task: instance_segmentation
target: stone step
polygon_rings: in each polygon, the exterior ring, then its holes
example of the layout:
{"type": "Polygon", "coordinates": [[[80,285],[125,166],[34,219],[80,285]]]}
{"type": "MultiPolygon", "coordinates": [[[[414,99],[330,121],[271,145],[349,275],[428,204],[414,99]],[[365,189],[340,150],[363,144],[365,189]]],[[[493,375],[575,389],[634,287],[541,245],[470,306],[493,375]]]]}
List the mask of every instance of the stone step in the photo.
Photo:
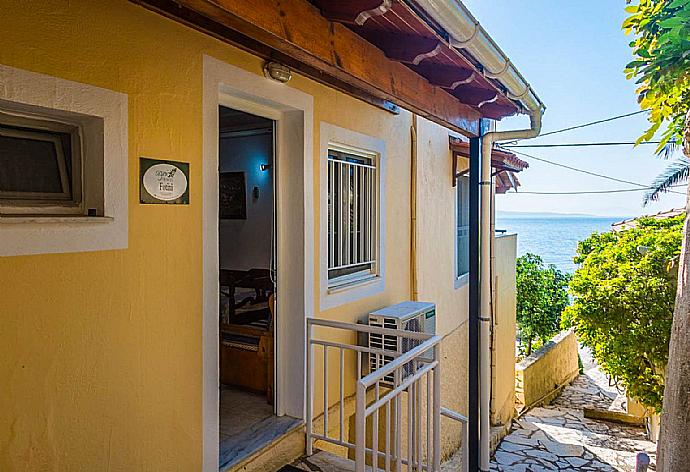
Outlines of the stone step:
{"type": "Polygon", "coordinates": [[[637,426],[644,426],[644,419],[640,417],[619,411],[606,410],[598,408],[583,408],[584,417],[589,419],[600,420],[619,423],[637,426]]]}

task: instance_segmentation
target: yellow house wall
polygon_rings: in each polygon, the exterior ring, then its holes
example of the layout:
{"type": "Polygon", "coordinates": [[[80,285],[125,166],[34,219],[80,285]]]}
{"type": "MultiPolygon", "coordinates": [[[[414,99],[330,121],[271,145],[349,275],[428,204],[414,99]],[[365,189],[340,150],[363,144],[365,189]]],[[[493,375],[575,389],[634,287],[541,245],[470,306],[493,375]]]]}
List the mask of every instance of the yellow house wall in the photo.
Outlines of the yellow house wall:
{"type": "MultiPolygon", "coordinates": [[[[262,76],[260,59],[125,1],[39,0],[28,2],[2,1],[0,63],[128,94],[129,174],[129,244],[126,250],[0,258],[0,347],[0,470],[42,471],[85,470],[200,470],[202,458],[202,109],[202,61],[205,54],[262,76]],[[139,205],[138,160],[141,156],[190,162],[190,204],[186,206],[139,205]]],[[[421,118],[418,124],[418,249],[419,299],[437,302],[437,333],[447,336],[443,344],[443,405],[466,414],[466,349],[467,287],[454,288],[454,233],[455,191],[450,185],[451,164],[447,129],[421,118]]],[[[320,317],[353,322],[371,310],[410,298],[410,176],[412,115],[404,110],[395,116],[296,74],[289,85],[314,97],[314,169],[320,161],[319,123],[323,121],[386,141],[386,289],[379,294],[320,313],[318,295],[313,309],[320,317]]],[[[319,198],[314,199],[315,278],[314,293],[319,294],[319,198]]],[[[458,444],[459,425],[444,421],[444,452],[458,444]]],[[[338,377],[331,378],[329,403],[336,401],[338,377]]],[[[319,195],[319,174],[314,172],[314,195],[319,195]]],[[[330,357],[330,372],[337,372],[338,358],[330,357]]],[[[352,379],[355,365],[350,358],[346,364],[352,379]]],[[[324,409],[317,389],[316,412],[324,409]]],[[[347,384],[346,395],[354,393],[352,384],[347,384]]]]}
{"type": "MultiPolygon", "coordinates": [[[[419,300],[436,302],[437,308],[436,332],[445,337],[442,346],[442,398],[443,406],[467,415],[467,377],[468,355],[467,346],[468,284],[455,287],[455,232],[456,190],[452,185],[452,158],[449,146],[449,134],[448,130],[426,119],[417,118],[417,260],[419,300]]],[[[447,454],[459,445],[460,424],[444,418],[442,432],[443,454],[447,454]]]]}

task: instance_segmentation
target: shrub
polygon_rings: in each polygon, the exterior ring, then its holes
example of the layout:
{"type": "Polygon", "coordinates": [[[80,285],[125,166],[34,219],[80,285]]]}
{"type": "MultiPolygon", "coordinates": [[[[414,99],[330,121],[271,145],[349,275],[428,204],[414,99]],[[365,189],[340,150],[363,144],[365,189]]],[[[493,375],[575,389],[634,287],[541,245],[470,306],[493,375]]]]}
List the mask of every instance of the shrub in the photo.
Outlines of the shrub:
{"type": "Polygon", "coordinates": [[[541,258],[535,254],[528,253],[518,258],[516,270],[517,284],[517,320],[520,342],[520,350],[523,354],[530,355],[533,349],[546,342],[559,331],[561,314],[568,302],[567,287],[569,279],[569,275],[563,273],[553,265],[545,266],[541,258]]]}
{"type": "Polygon", "coordinates": [[[595,358],[604,371],[626,388],[628,393],[645,405],[661,410],[664,384],[664,372],[668,357],[668,349],[675,295],[676,276],[672,267],[680,253],[682,236],[683,216],[662,220],[647,218],[638,220],[636,228],[619,232],[595,233],[579,244],[575,262],[580,264],[570,284],[570,291],[574,298],[572,305],[566,308],[563,317],[564,326],[574,326],[581,342],[591,349],[595,358]]]}

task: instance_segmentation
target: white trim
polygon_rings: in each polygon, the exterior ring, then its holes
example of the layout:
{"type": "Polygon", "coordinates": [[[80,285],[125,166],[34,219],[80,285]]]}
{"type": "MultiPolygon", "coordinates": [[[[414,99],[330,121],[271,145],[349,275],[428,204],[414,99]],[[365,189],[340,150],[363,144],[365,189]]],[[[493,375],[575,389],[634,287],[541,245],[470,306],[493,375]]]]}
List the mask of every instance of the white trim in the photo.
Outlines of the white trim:
{"type": "Polygon", "coordinates": [[[30,113],[44,111],[51,116],[71,118],[79,116],[86,121],[90,121],[97,130],[98,138],[86,136],[83,150],[102,167],[102,175],[87,177],[102,195],[94,199],[103,202],[104,219],[100,220],[102,224],[94,225],[92,217],[81,219],[71,215],[64,218],[53,216],[39,222],[34,218],[25,216],[13,221],[13,225],[3,225],[0,234],[0,256],[109,250],[128,248],[128,124],[127,95],[90,85],[0,65],[0,99],[13,108],[30,113]]]}
{"type": "Polygon", "coordinates": [[[276,120],[277,138],[276,155],[278,243],[277,254],[278,285],[276,307],[276,406],[277,414],[305,418],[306,317],[313,317],[314,303],[314,232],[312,216],[314,212],[313,179],[313,97],[300,91],[204,55],[203,126],[203,336],[203,471],[218,471],[218,410],[219,406],[218,311],[218,106],[223,105],[276,120]]]}
{"type": "MultiPolygon", "coordinates": [[[[458,243],[457,239],[458,225],[458,197],[457,192],[459,192],[461,188],[461,180],[463,179],[469,182],[469,176],[459,176],[456,181],[454,200],[454,223],[453,227],[454,261],[453,271],[454,277],[454,288],[458,289],[466,285],[469,281],[469,272],[459,275],[457,274],[458,262],[458,243]]],[[[467,188],[469,191],[469,184],[467,188]]]]}
{"type": "Polygon", "coordinates": [[[320,128],[320,147],[319,160],[320,182],[319,194],[320,204],[320,226],[319,230],[320,240],[319,256],[320,298],[320,309],[325,310],[380,293],[385,289],[385,179],[386,158],[384,140],[346,129],[321,121],[320,128]],[[346,285],[334,286],[329,286],[328,271],[328,149],[332,146],[369,157],[375,154],[377,162],[377,169],[376,173],[378,190],[377,233],[377,262],[375,266],[376,273],[372,276],[368,271],[361,280],[354,280],[346,285]]]}
{"type": "Polygon", "coordinates": [[[45,224],[56,224],[54,223],[65,224],[72,223],[81,225],[86,224],[95,224],[110,223],[115,220],[111,217],[103,217],[77,216],[67,215],[65,216],[0,216],[0,224],[25,224],[30,223],[42,225],[45,224]]]}
{"type": "Polygon", "coordinates": [[[454,289],[458,289],[468,284],[469,280],[469,273],[465,273],[465,274],[455,278],[454,285],[454,289]]]}

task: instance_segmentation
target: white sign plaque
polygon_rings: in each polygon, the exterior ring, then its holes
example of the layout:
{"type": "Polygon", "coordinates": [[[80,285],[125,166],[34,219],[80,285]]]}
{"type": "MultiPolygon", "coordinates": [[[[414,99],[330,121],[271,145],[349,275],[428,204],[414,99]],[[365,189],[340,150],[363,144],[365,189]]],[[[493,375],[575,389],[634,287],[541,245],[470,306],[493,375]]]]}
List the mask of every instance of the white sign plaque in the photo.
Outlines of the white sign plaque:
{"type": "MultiPolygon", "coordinates": [[[[142,187],[142,203],[188,203],[188,164],[169,161],[155,161],[146,159],[146,165],[142,167],[141,183],[142,187]]],[[[143,157],[141,162],[144,163],[143,157]]]]}

